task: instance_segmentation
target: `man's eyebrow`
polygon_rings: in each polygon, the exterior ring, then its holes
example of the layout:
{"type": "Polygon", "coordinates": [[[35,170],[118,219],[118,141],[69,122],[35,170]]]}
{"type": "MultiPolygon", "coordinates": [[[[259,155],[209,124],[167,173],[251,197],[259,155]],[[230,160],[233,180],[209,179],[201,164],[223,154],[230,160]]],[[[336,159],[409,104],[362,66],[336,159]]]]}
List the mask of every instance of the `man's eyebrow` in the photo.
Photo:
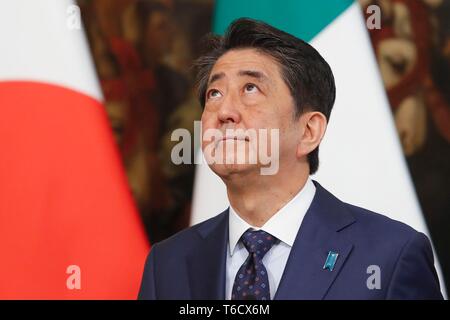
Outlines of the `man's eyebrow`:
{"type": "Polygon", "coordinates": [[[269,79],[263,72],[254,70],[242,70],[238,72],[239,77],[240,76],[248,76],[260,80],[258,81],[267,82],[269,79]]]}
{"type": "MultiPolygon", "coordinates": [[[[246,76],[251,77],[257,79],[262,82],[268,82],[269,79],[263,72],[254,70],[240,70],[238,73],[239,76],[246,76]]],[[[212,84],[212,83],[221,79],[225,77],[225,73],[221,72],[218,73],[214,74],[213,74],[208,82],[208,86],[212,84]]]]}
{"type": "Polygon", "coordinates": [[[225,76],[226,75],[222,72],[214,74],[213,74],[208,82],[208,86],[212,84],[214,82],[219,80],[225,76]]]}

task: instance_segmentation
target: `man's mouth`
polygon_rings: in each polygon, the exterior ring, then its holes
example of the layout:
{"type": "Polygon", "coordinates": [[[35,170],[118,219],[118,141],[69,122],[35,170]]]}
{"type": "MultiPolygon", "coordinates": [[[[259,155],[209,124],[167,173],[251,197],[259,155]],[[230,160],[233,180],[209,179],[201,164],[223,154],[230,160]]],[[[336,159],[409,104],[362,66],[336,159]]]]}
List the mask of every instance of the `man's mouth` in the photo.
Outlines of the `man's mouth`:
{"type": "Polygon", "coordinates": [[[218,140],[217,139],[216,147],[220,142],[227,143],[227,141],[244,141],[248,142],[250,141],[248,136],[225,136],[218,140]]]}
{"type": "Polygon", "coordinates": [[[247,137],[231,136],[226,136],[221,139],[222,140],[234,140],[245,141],[249,141],[249,138],[247,137]]]}

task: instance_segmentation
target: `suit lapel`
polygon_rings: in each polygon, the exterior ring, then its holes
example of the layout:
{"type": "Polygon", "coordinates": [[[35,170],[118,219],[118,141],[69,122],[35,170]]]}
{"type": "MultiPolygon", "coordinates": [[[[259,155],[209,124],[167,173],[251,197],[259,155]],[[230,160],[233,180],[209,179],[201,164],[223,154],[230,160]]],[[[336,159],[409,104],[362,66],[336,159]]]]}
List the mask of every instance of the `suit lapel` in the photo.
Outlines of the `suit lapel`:
{"type": "Polygon", "coordinates": [[[315,181],[316,193],[312,203],[305,216],[293,246],[276,294],[274,299],[322,299],[325,295],[342,268],[353,247],[339,232],[344,228],[356,221],[339,200],[329,193],[315,181]],[[333,270],[323,269],[329,250],[339,254],[333,270]]]}
{"type": "Polygon", "coordinates": [[[191,293],[191,299],[220,300],[225,299],[225,276],[226,260],[228,237],[228,209],[216,218],[218,220],[211,225],[201,225],[198,230],[199,236],[199,246],[187,256],[186,261],[188,269],[189,281],[191,293]]]}

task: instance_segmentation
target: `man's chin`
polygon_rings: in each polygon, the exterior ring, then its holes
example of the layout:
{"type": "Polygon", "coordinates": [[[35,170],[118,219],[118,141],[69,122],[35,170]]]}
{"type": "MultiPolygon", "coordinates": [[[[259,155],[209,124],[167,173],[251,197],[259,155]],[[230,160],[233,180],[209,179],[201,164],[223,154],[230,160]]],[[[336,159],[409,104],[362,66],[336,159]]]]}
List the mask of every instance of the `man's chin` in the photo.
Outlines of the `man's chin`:
{"type": "Polygon", "coordinates": [[[234,175],[245,175],[252,172],[253,171],[258,171],[258,165],[254,164],[214,164],[210,165],[210,167],[214,173],[216,173],[219,177],[224,178],[234,175]]]}

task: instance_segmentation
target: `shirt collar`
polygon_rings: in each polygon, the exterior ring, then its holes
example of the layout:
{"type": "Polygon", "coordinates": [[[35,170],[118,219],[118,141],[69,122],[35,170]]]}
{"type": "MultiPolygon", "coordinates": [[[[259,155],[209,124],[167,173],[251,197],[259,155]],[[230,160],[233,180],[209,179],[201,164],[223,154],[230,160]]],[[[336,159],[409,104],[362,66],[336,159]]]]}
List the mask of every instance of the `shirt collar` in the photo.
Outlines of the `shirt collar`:
{"type": "Polygon", "coordinates": [[[269,233],[288,245],[288,246],[292,247],[303,219],[314,197],[316,189],[311,179],[308,177],[307,181],[304,187],[286,204],[276,213],[260,228],[251,225],[241,218],[231,205],[229,209],[229,243],[230,255],[233,255],[235,248],[244,232],[250,228],[257,230],[261,229],[269,233]]]}

